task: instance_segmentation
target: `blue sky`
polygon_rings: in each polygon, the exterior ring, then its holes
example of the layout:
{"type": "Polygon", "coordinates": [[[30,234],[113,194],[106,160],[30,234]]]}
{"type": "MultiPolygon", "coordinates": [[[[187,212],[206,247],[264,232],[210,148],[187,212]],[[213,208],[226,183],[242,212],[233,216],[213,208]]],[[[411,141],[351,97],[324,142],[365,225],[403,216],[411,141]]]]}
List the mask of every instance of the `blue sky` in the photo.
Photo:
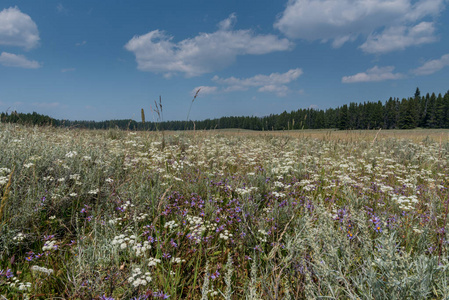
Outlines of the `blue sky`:
{"type": "Polygon", "coordinates": [[[445,93],[449,88],[449,1],[445,0],[305,0],[275,1],[271,0],[135,1],[101,1],[97,0],[63,1],[14,1],[0,0],[0,111],[40,112],[56,118],[76,120],[140,119],[140,108],[146,109],[147,120],[153,120],[150,106],[161,95],[165,120],[185,120],[195,90],[202,88],[191,109],[190,120],[242,115],[261,116],[309,107],[323,109],[353,102],[386,100],[390,97],[410,97],[418,86],[422,92],[445,93]]]}

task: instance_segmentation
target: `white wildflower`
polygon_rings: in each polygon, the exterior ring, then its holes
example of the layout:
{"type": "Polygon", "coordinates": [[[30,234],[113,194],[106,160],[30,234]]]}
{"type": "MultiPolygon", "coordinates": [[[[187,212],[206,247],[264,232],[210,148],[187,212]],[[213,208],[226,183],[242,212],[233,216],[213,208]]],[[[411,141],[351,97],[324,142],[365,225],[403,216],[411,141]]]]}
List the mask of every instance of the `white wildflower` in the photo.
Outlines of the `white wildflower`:
{"type": "Polygon", "coordinates": [[[67,158],[71,158],[77,155],[77,152],[75,151],[71,151],[69,152],[64,156],[67,158]]]}

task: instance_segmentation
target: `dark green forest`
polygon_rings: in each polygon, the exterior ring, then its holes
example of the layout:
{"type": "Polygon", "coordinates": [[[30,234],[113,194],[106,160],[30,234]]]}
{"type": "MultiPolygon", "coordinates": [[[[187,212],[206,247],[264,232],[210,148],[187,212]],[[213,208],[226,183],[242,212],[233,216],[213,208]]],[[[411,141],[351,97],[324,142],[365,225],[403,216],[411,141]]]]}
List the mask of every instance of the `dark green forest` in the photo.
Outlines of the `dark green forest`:
{"type": "Polygon", "coordinates": [[[329,108],[324,110],[308,108],[261,117],[249,116],[234,116],[196,121],[172,121],[150,122],[139,122],[130,119],[102,121],[86,121],[58,120],[35,112],[26,114],[14,112],[1,114],[1,122],[17,123],[31,125],[94,129],[100,129],[119,128],[125,130],[201,130],[234,128],[256,130],[282,130],[305,129],[328,129],[332,128],[341,130],[356,129],[398,129],[429,128],[449,128],[449,90],[445,95],[432,93],[422,96],[418,87],[413,97],[400,99],[396,98],[391,98],[386,101],[356,103],[352,102],[336,108],[329,108]]]}

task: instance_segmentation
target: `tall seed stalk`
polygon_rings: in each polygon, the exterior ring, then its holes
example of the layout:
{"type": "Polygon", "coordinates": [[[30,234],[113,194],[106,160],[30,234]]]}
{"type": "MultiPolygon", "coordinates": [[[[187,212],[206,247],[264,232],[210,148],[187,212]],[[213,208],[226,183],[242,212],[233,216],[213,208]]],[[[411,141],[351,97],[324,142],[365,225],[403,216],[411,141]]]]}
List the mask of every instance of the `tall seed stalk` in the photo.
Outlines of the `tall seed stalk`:
{"type": "Polygon", "coordinates": [[[142,124],[145,130],[145,115],[143,107],[141,110],[141,114],[142,124]]]}
{"type": "MultiPolygon", "coordinates": [[[[200,87],[196,92],[192,100],[188,111],[186,123],[186,127],[187,127],[188,125],[190,113],[191,109],[193,104],[201,89],[200,87]]],[[[186,128],[184,128],[186,129],[188,128],[186,128]]]]}
{"type": "Polygon", "coordinates": [[[162,144],[161,149],[164,149],[165,147],[165,135],[163,126],[159,127],[161,124],[163,120],[163,108],[161,100],[161,96],[159,96],[159,104],[155,99],[154,104],[155,102],[155,107],[153,110],[158,116],[157,122],[156,125],[156,129],[158,132],[160,128],[162,135],[162,144]]]}

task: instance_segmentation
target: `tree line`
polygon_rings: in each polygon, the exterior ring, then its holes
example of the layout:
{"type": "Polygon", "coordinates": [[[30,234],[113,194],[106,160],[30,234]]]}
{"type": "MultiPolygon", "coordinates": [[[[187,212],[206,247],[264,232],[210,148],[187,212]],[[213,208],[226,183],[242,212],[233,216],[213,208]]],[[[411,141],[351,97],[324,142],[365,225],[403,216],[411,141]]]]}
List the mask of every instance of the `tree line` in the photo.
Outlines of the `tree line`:
{"type": "Polygon", "coordinates": [[[234,128],[256,130],[283,130],[306,129],[328,129],[333,128],[342,130],[355,129],[412,129],[417,127],[426,128],[449,128],[449,90],[445,95],[432,93],[422,96],[418,87],[413,97],[405,98],[391,98],[384,103],[380,101],[358,103],[352,102],[336,108],[320,109],[307,108],[289,112],[284,111],[280,114],[272,114],[263,117],[247,116],[231,116],[214,119],[207,119],[199,121],[172,121],[150,122],[138,122],[131,119],[100,121],[81,121],[59,120],[33,112],[27,114],[14,112],[1,114],[0,118],[2,122],[18,123],[32,125],[49,125],[59,127],[94,129],[104,129],[117,128],[125,130],[202,130],[234,128]]]}

